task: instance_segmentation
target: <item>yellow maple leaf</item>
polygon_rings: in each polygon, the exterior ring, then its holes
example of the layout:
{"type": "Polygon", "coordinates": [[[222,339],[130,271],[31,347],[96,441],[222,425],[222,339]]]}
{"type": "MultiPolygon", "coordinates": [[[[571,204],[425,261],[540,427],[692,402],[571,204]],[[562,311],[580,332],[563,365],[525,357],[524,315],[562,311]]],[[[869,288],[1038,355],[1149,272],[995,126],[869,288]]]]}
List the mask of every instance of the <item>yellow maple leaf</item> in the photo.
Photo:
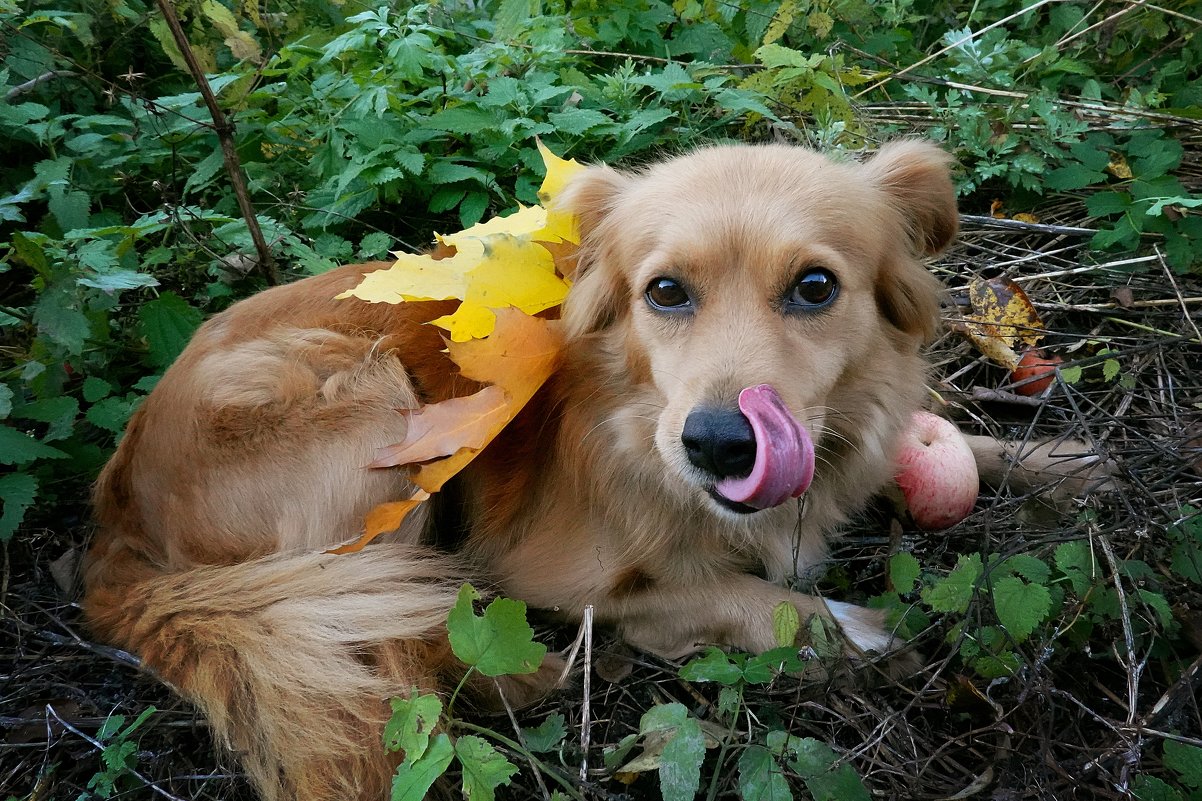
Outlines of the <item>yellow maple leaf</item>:
{"type": "Polygon", "coordinates": [[[469,301],[463,301],[453,313],[431,320],[430,324],[448,331],[452,342],[464,342],[487,336],[495,328],[496,316],[492,309],[469,301]]]}
{"type": "Polygon", "coordinates": [[[561,243],[577,243],[579,236],[574,215],[553,208],[554,201],[574,174],[585,168],[579,162],[559,158],[538,142],[548,172],[539,191],[540,201],[553,207],[523,207],[509,215],[482,222],[463,231],[435,237],[443,245],[454,249],[453,254],[445,258],[399,253],[393,267],[367,274],[358,286],[338,296],[376,302],[398,303],[408,300],[463,300],[460,310],[433,323],[451,332],[453,342],[486,337],[492,330],[495,317],[485,312],[512,306],[530,315],[562,303],[571,284],[557,272],[554,252],[561,243]]]}

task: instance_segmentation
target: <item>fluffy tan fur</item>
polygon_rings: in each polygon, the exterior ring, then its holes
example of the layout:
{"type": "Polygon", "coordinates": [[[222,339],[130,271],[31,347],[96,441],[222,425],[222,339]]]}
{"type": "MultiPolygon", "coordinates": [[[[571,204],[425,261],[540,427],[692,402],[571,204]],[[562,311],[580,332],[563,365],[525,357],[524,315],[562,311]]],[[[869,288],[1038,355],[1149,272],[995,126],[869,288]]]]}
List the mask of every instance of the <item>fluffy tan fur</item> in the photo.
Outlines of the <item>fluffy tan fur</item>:
{"type": "MultiPolygon", "coordinates": [[[[946,156],[931,145],[903,141],[886,147],[864,164],[841,163],[786,145],[712,147],[631,173],[592,167],[570,185],[563,202],[580,217],[584,239],[574,286],[562,317],[570,338],[564,367],[442,500],[462,526],[436,525],[442,515],[415,514],[398,532],[356,554],[330,557],[321,550],[355,537],[369,508],[409,494],[404,470],[365,470],[376,449],[403,439],[406,410],[471,390],[441,353],[437,330],[423,324],[446,309],[332,300],[380,264],[353,266],[258,294],[208,321],[141,407],[95,489],[100,531],[86,570],[86,613],[96,633],[139,654],[148,667],[201,707],[222,741],[237,752],[264,799],[383,799],[392,766],[379,743],[389,695],[446,688],[462,672],[446,644],[444,620],[459,583],[466,578],[574,621],[588,603],[633,646],[676,657],[708,642],[757,651],[774,646],[771,611],[781,600],[839,622],[852,655],[891,646],[877,613],[790,591],[782,582],[823,560],[828,534],[892,478],[893,442],[925,394],[920,346],[936,326],[938,285],[919,261],[950,243],[958,222],[946,156]],[[722,508],[705,492],[714,482],[687,461],[680,442],[684,418],[699,404],[733,406],[740,387],[769,382],[813,433],[818,455],[817,477],[802,501],[743,516],[722,508]],[[841,283],[837,302],[820,314],[785,314],[781,300],[800,271],[815,265],[829,269],[841,283]],[[685,323],[654,312],[642,296],[649,280],[664,274],[686,282],[696,292],[696,311],[685,323]],[[463,530],[453,549],[444,546],[448,527],[463,530]]],[[[514,704],[532,699],[555,681],[559,664],[551,657],[539,675],[509,681],[504,694],[514,704]]],[[[495,701],[491,682],[475,686],[482,705],[495,701]]]]}

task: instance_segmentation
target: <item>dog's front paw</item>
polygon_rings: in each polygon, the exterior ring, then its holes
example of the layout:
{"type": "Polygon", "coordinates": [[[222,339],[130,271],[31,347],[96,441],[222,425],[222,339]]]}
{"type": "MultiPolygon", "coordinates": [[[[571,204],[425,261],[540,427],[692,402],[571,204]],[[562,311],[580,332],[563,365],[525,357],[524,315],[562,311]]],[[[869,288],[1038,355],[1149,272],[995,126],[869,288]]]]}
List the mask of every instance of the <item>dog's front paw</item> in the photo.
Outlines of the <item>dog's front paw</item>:
{"type": "Polygon", "coordinates": [[[848,603],[827,600],[826,605],[849,646],[848,653],[854,657],[875,653],[885,655],[905,644],[905,640],[895,636],[885,628],[885,614],[883,610],[874,610],[848,603]]]}

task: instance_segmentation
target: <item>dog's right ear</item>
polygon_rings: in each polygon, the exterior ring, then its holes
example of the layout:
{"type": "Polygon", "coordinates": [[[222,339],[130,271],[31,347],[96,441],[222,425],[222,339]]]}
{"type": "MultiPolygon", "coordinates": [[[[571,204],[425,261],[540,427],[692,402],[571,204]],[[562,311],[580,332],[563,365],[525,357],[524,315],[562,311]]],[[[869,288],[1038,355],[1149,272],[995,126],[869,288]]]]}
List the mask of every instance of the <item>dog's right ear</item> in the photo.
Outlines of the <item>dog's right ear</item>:
{"type": "Polygon", "coordinates": [[[571,339],[606,328],[618,318],[626,304],[628,294],[622,272],[617,265],[619,257],[617,250],[622,234],[614,213],[631,178],[607,166],[595,166],[587,169],[571,179],[555,203],[556,207],[576,215],[580,237],[580,244],[574,268],[566,277],[574,283],[565,303],[562,317],[567,335],[571,339]]]}

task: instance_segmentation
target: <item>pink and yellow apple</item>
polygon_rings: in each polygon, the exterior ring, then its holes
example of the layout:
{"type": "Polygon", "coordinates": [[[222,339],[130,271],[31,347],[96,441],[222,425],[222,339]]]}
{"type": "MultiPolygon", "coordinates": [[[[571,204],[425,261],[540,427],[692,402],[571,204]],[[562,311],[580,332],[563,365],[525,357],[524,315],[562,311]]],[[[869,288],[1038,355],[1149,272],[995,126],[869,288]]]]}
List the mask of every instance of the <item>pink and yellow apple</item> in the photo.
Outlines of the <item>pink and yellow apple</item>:
{"type": "Polygon", "coordinates": [[[896,480],[915,523],[922,529],[933,530],[947,528],[961,521],[972,512],[978,494],[979,478],[973,452],[956,426],[945,419],[926,411],[914,412],[909,428],[903,434],[899,452],[896,480]]]}

